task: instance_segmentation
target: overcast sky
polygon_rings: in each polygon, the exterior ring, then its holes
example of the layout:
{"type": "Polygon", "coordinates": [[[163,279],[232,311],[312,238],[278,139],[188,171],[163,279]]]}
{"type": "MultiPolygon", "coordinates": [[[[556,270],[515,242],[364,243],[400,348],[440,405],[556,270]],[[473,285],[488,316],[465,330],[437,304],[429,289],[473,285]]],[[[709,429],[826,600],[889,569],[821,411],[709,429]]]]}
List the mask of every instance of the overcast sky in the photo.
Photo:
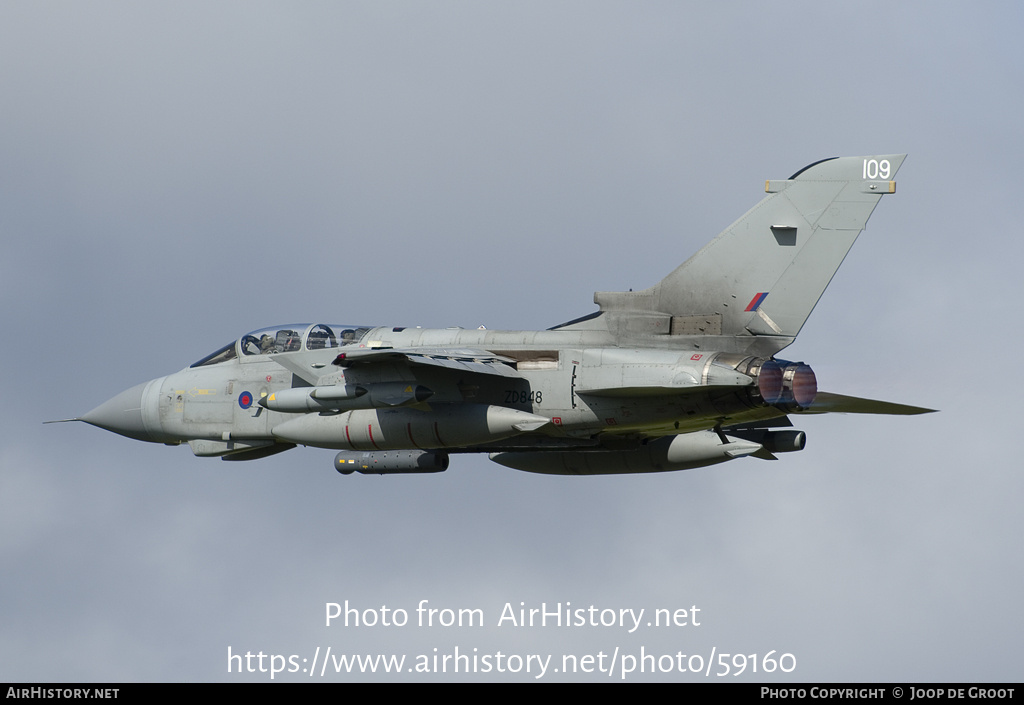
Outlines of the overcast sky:
{"type": "MultiPolygon", "coordinates": [[[[612,3],[586,2],[0,3],[0,282],[5,378],[0,428],[0,681],[260,681],[270,674],[229,673],[228,653],[395,655],[462,653],[553,656],[544,679],[619,680],[621,673],[554,673],[564,654],[793,654],[796,670],[755,676],[770,681],[1021,681],[1022,491],[1017,375],[1021,346],[1020,208],[1024,66],[1021,3],[612,3]],[[544,328],[593,311],[592,292],[650,286],[763,197],[764,184],[827,156],[906,153],[896,196],[886,197],[787,356],[811,363],[824,390],[941,409],[941,413],[907,418],[823,416],[800,420],[808,448],[772,464],[750,458],[688,472],[612,477],[552,477],[512,471],[480,457],[460,457],[435,477],[340,477],[327,450],[300,449],[248,464],[196,458],[187,449],[140,443],[83,424],[41,425],[44,420],[78,416],[130,386],[180,369],[252,328],[295,321],[437,327],[544,328]],[[524,603],[615,609],[699,608],[699,627],[498,627],[503,606],[524,603]],[[406,627],[325,627],[325,603],[347,601],[361,609],[406,609],[406,627]],[[421,599],[436,607],[480,609],[484,627],[414,627],[421,599]]],[[[635,674],[626,679],[729,680],[700,674],[635,674]]],[[[298,674],[276,680],[349,680],[372,676],[298,674]]],[[[467,675],[402,673],[400,680],[466,679],[467,675]]],[[[529,681],[521,673],[491,671],[476,678],[529,681]]]]}

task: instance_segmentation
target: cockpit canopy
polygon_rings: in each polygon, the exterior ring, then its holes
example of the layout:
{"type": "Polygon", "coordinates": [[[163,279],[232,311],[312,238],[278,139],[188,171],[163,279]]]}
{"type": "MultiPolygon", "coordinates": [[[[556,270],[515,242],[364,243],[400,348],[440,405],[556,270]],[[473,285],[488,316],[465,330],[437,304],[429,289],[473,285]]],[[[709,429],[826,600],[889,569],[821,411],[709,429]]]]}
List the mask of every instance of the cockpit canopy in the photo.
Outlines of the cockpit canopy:
{"type": "Polygon", "coordinates": [[[357,344],[371,328],[333,324],[290,324],[260,329],[249,333],[208,355],[189,367],[197,367],[221,363],[240,357],[263,355],[270,355],[293,351],[325,349],[357,344]]]}

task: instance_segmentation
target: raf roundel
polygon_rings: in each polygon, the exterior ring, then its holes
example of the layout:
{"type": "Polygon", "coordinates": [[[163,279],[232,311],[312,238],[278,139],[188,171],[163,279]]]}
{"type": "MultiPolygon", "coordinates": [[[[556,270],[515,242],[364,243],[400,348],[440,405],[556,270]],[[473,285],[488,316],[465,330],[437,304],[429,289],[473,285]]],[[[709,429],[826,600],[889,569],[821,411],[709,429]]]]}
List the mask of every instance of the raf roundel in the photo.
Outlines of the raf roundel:
{"type": "Polygon", "coordinates": [[[243,391],[238,398],[238,402],[239,406],[243,409],[247,409],[251,407],[253,403],[253,395],[247,391],[243,391]]]}

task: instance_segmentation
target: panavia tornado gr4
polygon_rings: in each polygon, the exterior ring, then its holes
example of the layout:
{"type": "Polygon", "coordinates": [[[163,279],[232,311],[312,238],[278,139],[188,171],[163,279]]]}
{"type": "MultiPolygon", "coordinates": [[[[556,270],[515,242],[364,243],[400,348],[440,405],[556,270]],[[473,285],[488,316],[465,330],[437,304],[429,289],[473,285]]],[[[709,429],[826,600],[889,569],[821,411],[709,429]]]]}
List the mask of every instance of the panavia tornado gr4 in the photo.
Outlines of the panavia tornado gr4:
{"type": "Polygon", "coordinates": [[[235,460],[254,460],[302,445],[338,450],[334,465],[340,473],[416,473],[445,471],[451,454],[484,453],[503,466],[537,473],[582,475],[686,470],[749,456],[767,460],[805,447],[805,433],[792,427],[791,416],[820,413],[919,414],[927,409],[822,392],[810,365],[777,357],[793,341],[881,198],[896,191],[894,178],[906,155],[831,158],[810,165],[783,180],[767,180],[764,199],[666,277],[645,291],[595,293],[598,311],[543,331],[516,331],[408,328],[325,324],[280,325],[246,334],[181,371],[130,388],[76,420],[139,440],[175,445],[186,441],[195,455],[235,460]]]}

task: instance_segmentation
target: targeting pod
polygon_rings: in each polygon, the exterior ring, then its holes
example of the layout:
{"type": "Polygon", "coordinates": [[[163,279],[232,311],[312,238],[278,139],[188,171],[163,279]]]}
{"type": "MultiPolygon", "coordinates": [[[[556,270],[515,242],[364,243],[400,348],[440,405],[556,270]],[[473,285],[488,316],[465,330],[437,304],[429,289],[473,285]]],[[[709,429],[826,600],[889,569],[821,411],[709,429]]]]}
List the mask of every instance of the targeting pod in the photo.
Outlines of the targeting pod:
{"type": "Polygon", "coordinates": [[[398,474],[433,473],[445,471],[449,464],[449,457],[447,453],[435,451],[382,451],[376,452],[342,451],[336,455],[334,462],[335,468],[341,474],[347,475],[357,472],[363,474],[398,474]]]}

